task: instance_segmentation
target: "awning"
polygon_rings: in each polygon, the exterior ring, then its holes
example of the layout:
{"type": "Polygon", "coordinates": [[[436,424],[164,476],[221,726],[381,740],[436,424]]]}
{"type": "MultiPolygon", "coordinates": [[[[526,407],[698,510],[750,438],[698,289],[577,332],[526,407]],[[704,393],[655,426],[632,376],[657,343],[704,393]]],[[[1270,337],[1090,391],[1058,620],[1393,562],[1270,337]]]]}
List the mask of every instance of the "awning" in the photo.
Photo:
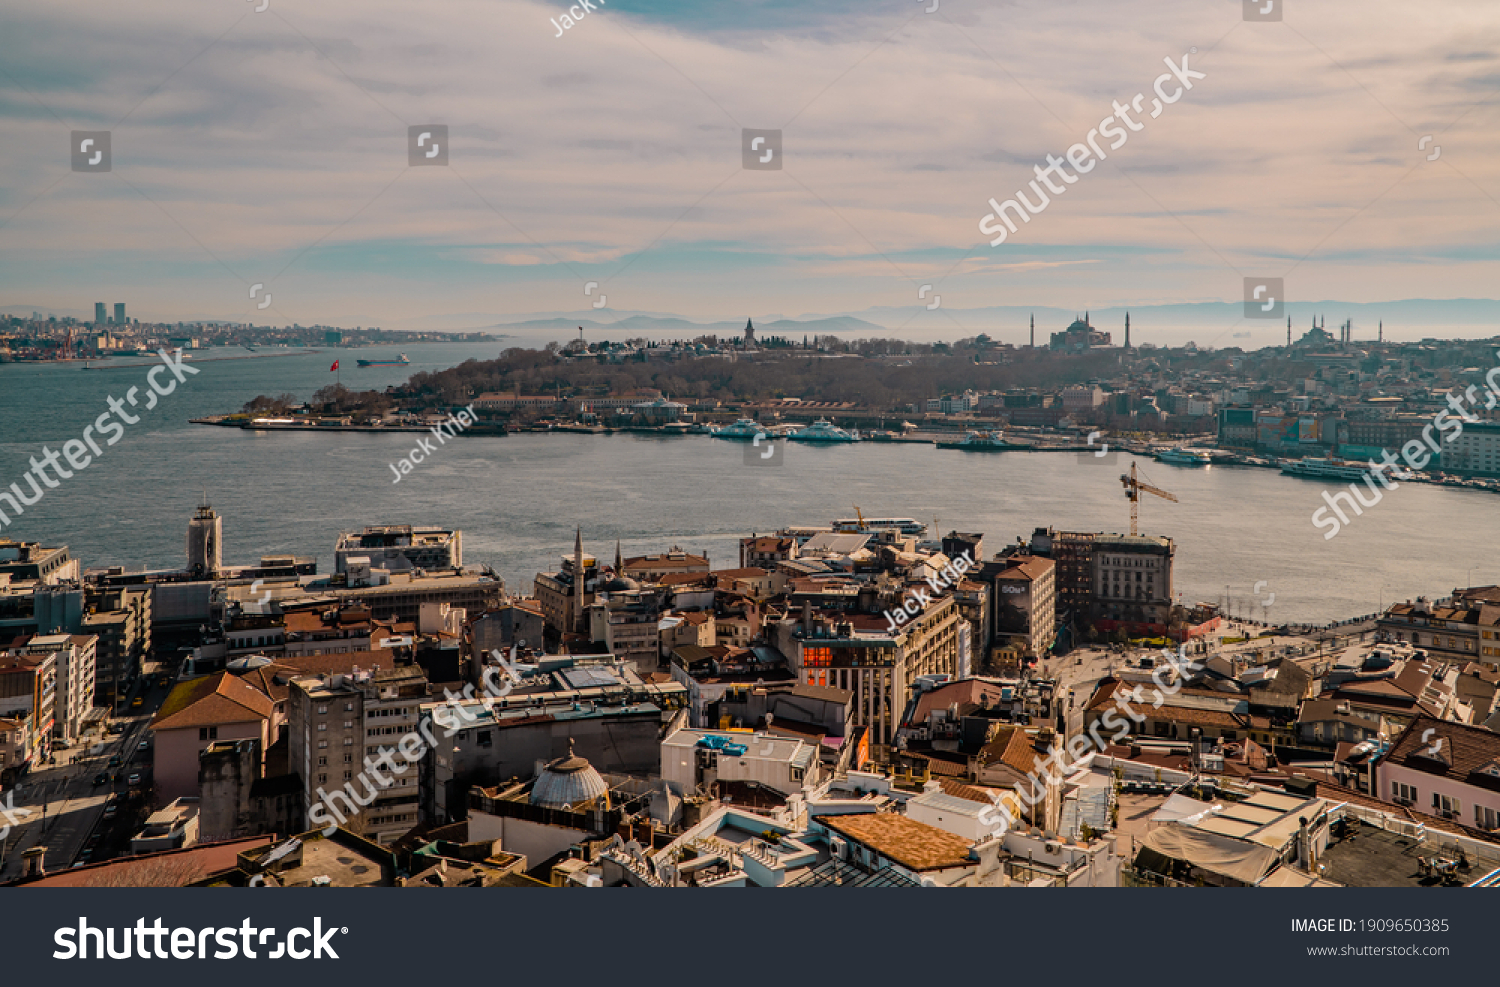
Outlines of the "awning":
{"type": "Polygon", "coordinates": [[[1149,832],[1143,840],[1141,853],[1147,857],[1142,863],[1149,869],[1161,871],[1159,867],[1153,867],[1152,855],[1173,862],[1184,862],[1200,869],[1246,885],[1255,885],[1278,863],[1277,853],[1266,847],[1173,822],[1149,832]]]}

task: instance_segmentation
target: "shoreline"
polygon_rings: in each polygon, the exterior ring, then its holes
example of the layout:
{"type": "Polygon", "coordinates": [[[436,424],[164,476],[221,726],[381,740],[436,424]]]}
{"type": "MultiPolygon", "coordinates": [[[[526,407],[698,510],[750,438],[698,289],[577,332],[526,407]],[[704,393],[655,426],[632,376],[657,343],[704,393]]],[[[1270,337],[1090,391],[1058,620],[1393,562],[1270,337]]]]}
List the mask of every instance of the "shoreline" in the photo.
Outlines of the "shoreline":
{"type": "MultiPolygon", "coordinates": [[[[500,437],[514,435],[559,434],[582,435],[644,434],[662,437],[713,438],[710,434],[655,426],[597,426],[577,425],[545,428],[525,427],[512,429],[498,423],[481,423],[461,434],[468,436],[500,437]]],[[[872,438],[859,441],[880,445],[925,445],[950,451],[985,453],[1071,453],[1097,452],[1097,448],[1084,443],[1053,443],[965,448],[952,441],[954,434],[929,432],[911,436],[872,438]]],[[[387,433],[408,433],[430,431],[427,425],[369,425],[298,423],[253,425],[228,415],[189,419],[189,423],[264,432],[387,433]]],[[[1481,477],[1428,476],[1420,474],[1399,482],[1414,483],[1500,494],[1500,479],[1481,477]]],[[[1215,456],[1209,467],[1281,470],[1281,462],[1276,459],[1207,448],[1215,456]]],[[[1121,443],[1111,453],[1140,457],[1173,469],[1200,470],[1206,466],[1186,466],[1162,462],[1150,451],[1121,443]]],[[[1341,486],[1343,481],[1287,474],[1294,479],[1309,480],[1331,486],[1341,486]]],[[[816,447],[823,444],[809,442],[798,444],[816,447]]]]}

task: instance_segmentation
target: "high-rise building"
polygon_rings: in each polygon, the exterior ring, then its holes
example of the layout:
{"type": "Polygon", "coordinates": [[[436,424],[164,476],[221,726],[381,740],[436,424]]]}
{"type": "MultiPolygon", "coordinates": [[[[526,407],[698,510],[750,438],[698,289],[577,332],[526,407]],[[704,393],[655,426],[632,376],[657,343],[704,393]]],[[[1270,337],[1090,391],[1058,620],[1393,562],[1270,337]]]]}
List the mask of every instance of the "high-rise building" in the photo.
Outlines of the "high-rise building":
{"type": "Polygon", "coordinates": [[[95,303],[95,312],[94,323],[97,325],[103,325],[107,323],[106,310],[106,303],[101,301],[95,303]]]}
{"type": "Polygon", "coordinates": [[[114,324],[123,326],[126,322],[126,308],[125,303],[118,302],[114,304],[114,324]]]}

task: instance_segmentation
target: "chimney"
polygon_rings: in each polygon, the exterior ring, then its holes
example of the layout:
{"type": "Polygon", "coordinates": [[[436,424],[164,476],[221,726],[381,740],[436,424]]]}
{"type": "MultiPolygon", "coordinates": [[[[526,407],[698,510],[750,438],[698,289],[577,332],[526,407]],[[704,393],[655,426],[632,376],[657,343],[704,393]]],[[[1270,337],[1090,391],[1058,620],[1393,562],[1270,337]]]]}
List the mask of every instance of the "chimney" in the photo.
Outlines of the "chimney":
{"type": "Polygon", "coordinates": [[[23,852],[24,866],[23,875],[27,878],[39,878],[45,876],[44,858],[46,850],[45,846],[38,845],[27,849],[23,852]]]}

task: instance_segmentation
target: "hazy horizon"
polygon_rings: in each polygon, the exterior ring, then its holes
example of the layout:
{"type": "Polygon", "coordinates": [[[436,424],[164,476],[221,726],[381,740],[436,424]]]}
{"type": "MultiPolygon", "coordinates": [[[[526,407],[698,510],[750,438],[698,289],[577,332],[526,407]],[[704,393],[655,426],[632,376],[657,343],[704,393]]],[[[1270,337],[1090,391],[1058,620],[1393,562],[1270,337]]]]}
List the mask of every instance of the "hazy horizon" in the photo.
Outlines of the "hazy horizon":
{"type": "MultiPolygon", "coordinates": [[[[1294,326],[1307,324],[1306,298],[1362,299],[1347,305],[1400,305],[1411,299],[1489,299],[1495,274],[1500,14],[1481,3],[1293,5],[1282,22],[1248,22],[1238,0],[1171,0],[1147,18],[1121,4],[1016,2],[687,4],[673,0],[615,0],[555,37],[561,6],[523,0],[451,3],[414,19],[396,2],[211,6],[150,0],[123,9],[65,1],[11,14],[0,42],[0,116],[12,138],[0,153],[0,308],[87,312],[93,300],[124,301],[132,315],[156,321],[223,320],[445,329],[484,328],[547,313],[593,313],[606,324],[640,311],[705,323],[777,311],[793,318],[855,316],[918,339],[1019,331],[997,309],[1149,313],[1171,305],[1239,304],[1244,277],[1284,278],[1294,326]],[[1119,100],[1134,125],[1047,204],[997,248],[979,228],[990,202],[1025,194],[1036,169],[1085,145],[1119,100]],[[71,131],[109,132],[110,172],[70,169],[71,131]],[[752,168],[743,129],[781,130],[781,171],[752,168]],[[411,157],[408,128],[447,127],[442,167],[411,157]],[[1153,93],[1171,94],[1185,57],[1192,85],[1152,115],[1153,93]],[[248,293],[262,283],[275,302],[260,310],[248,293]]],[[[1167,345],[1206,332],[1273,345],[1285,323],[1228,318],[1142,320],[1167,345]]],[[[1440,324],[1387,319],[1387,338],[1433,335],[1440,324]]]]}

